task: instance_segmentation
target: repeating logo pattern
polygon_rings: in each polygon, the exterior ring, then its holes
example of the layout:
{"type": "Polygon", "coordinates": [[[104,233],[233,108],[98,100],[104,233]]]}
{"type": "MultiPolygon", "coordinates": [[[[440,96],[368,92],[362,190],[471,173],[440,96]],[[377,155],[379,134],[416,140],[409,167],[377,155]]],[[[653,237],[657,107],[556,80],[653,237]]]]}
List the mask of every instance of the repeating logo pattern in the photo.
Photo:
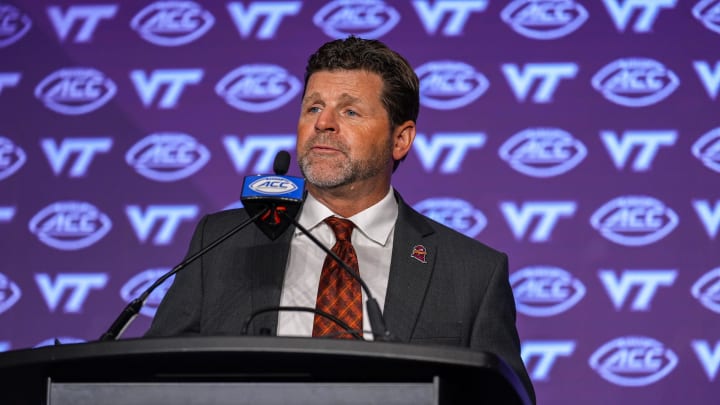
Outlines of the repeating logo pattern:
{"type": "Polygon", "coordinates": [[[479,98],[486,92],[489,86],[489,82],[485,75],[477,71],[467,63],[455,61],[436,61],[427,63],[415,69],[420,81],[420,99],[422,104],[427,107],[443,110],[457,109],[467,105],[479,98]]]}
{"type": "Polygon", "coordinates": [[[501,19],[519,34],[532,39],[543,40],[554,40],[568,35],[579,29],[589,17],[588,11],[579,2],[570,0],[557,1],[553,0],[516,0],[511,2],[502,10],[501,19]]]}
{"type": "Polygon", "coordinates": [[[144,8],[134,16],[130,23],[131,28],[137,32],[144,40],[156,45],[172,47],[184,45],[194,41],[201,37],[212,28],[215,22],[214,16],[197,3],[190,1],[157,1],[144,8]]]}
{"type": "Polygon", "coordinates": [[[643,246],[659,241],[669,234],[678,224],[679,218],[675,211],[668,207],[662,202],[652,197],[646,196],[620,196],[606,203],[593,214],[590,220],[591,224],[602,236],[616,243],[628,246],[643,246]]]}
{"type": "Polygon", "coordinates": [[[156,181],[167,182],[180,180],[191,176],[200,170],[210,159],[210,151],[190,135],[179,133],[156,133],[149,135],[138,142],[127,151],[125,158],[127,163],[143,176],[156,181]]]}
{"type": "MultiPolygon", "coordinates": [[[[244,177],[259,174],[270,178],[277,151],[295,151],[295,131],[308,54],[323,42],[352,35],[380,39],[404,55],[419,77],[421,109],[414,144],[395,174],[393,184],[407,202],[428,218],[507,253],[524,360],[540,399],[556,404],[578,397],[576,389],[564,383],[581,375],[597,403],[627,403],[626,391],[641,403],[680,397],[690,403],[714,403],[720,371],[720,341],[714,327],[720,315],[720,194],[720,125],[716,114],[720,85],[720,59],[712,52],[720,43],[720,0],[426,0],[226,1],[174,0],[130,2],[0,2],[0,207],[0,251],[7,255],[0,276],[0,350],[87,341],[99,335],[97,318],[111,320],[185,256],[193,228],[207,213],[240,207],[239,196],[244,177]]],[[[171,277],[153,291],[128,334],[140,335],[173,281],[171,277]]],[[[413,243],[404,250],[418,266],[428,266],[444,253],[413,243]]],[[[285,185],[270,182],[256,185],[277,191],[285,185]]]]}
{"type": "Polygon", "coordinates": [[[530,128],[517,133],[506,141],[499,150],[500,158],[504,160],[514,169],[523,174],[534,177],[551,177],[560,175],[571,170],[579,164],[587,154],[587,149],[583,143],[566,131],[555,128],[530,128]]]}
{"type": "Polygon", "coordinates": [[[610,101],[619,105],[629,107],[644,107],[658,103],[666,98],[678,88],[680,81],[677,75],[658,61],[647,58],[633,58],[619,59],[605,66],[592,77],[592,84],[594,88],[610,101]]]}
{"type": "Polygon", "coordinates": [[[641,336],[629,336],[618,338],[604,344],[594,352],[589,361],[591,367],[603,378],[618,385],[634,387],[648,385],[658,381],[670,373],[678,363],[678,357],[674,351],[655,339],[641,336]]]}
{"type": "Polygon", "coordinates": [[[35,96],[44,103],[46,107],[61,114],[74,115],[87,114],[100,108],[113,98],[117,90],[116,84],[97,69],[89,68],[65,68],[54,72],[40,82],[35,89],[35,96]]]}
{"type": "Polygon", "coordinates": [[[112,222],[109,217],[91,203],[79,201],[60,201],[51,204],[41,210],[30,219],[29,229],[40,241],[53,248],[63,250],[77,250],[89,247],[104,237],[112,229],[112,222]]]}
{"type": "Polygon", "coordinates": [[[586,295],[586,286],[566,270],[552,266],[531,266],[519,270],[512,274],[509,279],[514,292],[518,311],[529,316],[544,317],[557,315],[570,309],[586,295]]]}

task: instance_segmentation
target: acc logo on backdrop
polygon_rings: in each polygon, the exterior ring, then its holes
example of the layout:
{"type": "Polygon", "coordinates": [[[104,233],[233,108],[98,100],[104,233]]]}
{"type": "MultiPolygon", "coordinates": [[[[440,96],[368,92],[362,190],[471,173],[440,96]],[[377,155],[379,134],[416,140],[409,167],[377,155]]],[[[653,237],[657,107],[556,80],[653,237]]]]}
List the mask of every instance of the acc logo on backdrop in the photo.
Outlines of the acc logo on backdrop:
{"type": "Polygon", "coordinates": [[[26,160],[26,155],[22,148],[16,145],[8,138],[0,136],[0,180],[10,177],[22,167],[26,160]]]}
{"type": "Polygon", "coordinates": [[[0,22],[2,22],[2,29],[0,29],[0,48],[8,46],[16,42],[24,36],[29,31],[32,26],[32,21],[27,14],[13,6],[8,4],[0,4],[0,22]]]}
{"type": "Polygon", "coordinates": [[[720,126],[708,132],[702,136],[693,144],[691,149],[694,156],[702,162],[707,167],[717,172],[720,172],[720,126]]]}
{"type": "Polygon", "coordinates": [[[313,23],[327,35],[333,38],[343,38],[351,34],[361,37],[371,39],[380,38],[396,26],[400,20],[400,15],[396,9],[380,0],[338,0],[327,3],[313,16],[313,23]]]}
{"type": "Polygon", "coordinates": [[[70,115],[76,115],[85,114],[98,109],[104,105],[116,94],[117,88],[112,80],[96,69],[79,67],[75,68],[66,68],[58,70],[43,79],[35,88],[35,97],[44,103],[46,107],[61,114],[70,115]]]}
{"type": "Polygon", "coordinates": [[[662,202],[654,198],[646,196],[620,196],[606,203],[593,214],[590,220],[591,225],[605,238],[619,244],[629,246],[638,246],[647,245],[660,240],[669,234],[679,223],[678,215],[662,202]]]}
{"type": "Polygon", "coordinates": [[[92,245],[104,237],[112,229],[112,223],[109,217],[90,203],[75,201],[62,201],[51,204],[40,211],[29,221],[29,230],[38,237],[40,241],[51,247],[61,250],[79,250],[92,245]]]}
{"type": "Polygon", "coordinates": [[[485,75],[477,71],[470,65],[462,62],[450,61],[433,61],[424,64],[416,69],[416,73],[419,79],[420,102],[424,106],[440,110],[447,110],[461,108],[481,97],[489,87],[489,82],[485,75]]]}
{"type": "Polygon", "coordinates": [[[162,46],[180,46],[191,42],[203,36],[213,25],[215,21],[213,15],[198,4],[191,1],[157,1],[144,8],[133,17],[130,24],[131,28],[138,32],[142,38],[151,43],[162,46]]]}
{"type": "Polygon", "coordinates": [[[587,20],[589,15],[586,9],[580,4],[572,0],[516,0],[507,5],[501,12],[501,18],[506,23],[516,32],[531,39],[552,40],[568,35],[576,30],[587,20]]]}
{"type": "Polygon", "coordinates": [[[714,312],[720,313],[720,267],[717,267],[700,277],[691,287],[691,294],[704,306],[714,312]]]}
{"type": "Polygon", "coordinates": [[[487,224],[487,220],[484,214],[479,210],[472,206],[469,202],[455,198],[449,198],[439,197],[437,198],[431,198],[421,201],[414,205],[414,209],[426,216],[472,238],[476,236],[484,229],[487,224]]]}
{"type": "Polygon", "coordinates": [[[509,280],[515,296],[518,311],[529,316],[542,317],[557,315],[570,309],[584,297],[586,289],[582,282],[564,269],[552,266],[530,266],[517,271],[510,276],[509,280]]]}
{"type": "Polygon", "coordinates": [[[692,10],[692,15],[701,22],[702,22],[705,27],[717,33],[720,33],[720,1],[716,0],[703,0],[696,3],[692,10]]]}
{"type": "Polygon", "coordinates": [[[659,62],[648,58],[627,58],[614,61],[599,70],[592,78],[592,86],[611,102],[628,107],[643,107],[658,103],[668,97],[680,84],[679,76],[659,62]]]}
{"type": "Polygon", "coordinates": [[[671,372],[678,363],[678,357],[672,350],[660,342],[652,338],[637,336],[626,336],[617,338],[603,345],[592,354],[589,360],[590,367],[594,369],[601,377],[614,384],[622,386],[645,386],[659,381],[671,372]]]}
{"type": "Polygon", "coordinates": [[[240,110],[257,113],[270,111],[281,107],[291,100],[301,89],[302,85],[300,81],[281,66],[266,64],[249,64],[235,69],[224,76],[215,87],[216,94],[223,98],[228,104],[240,110]]]}
{"type": "MultiPolygon", "coordinates": [[[[121,288],[120,295],[124,301],[128,303],[137,298],[142,294],[154,283],[171,270],[170,268],[155,268],[148,269],[135,275],[121,288]]],[[[157,309],[166,293],[172,284],[175,276],[173,275],[164,281],[151,292],[140,311],[141,314],[150,317],[154,317],[157,309]]]]}
{"type": "Polygon", "coordinates": [[[0,314],[10,309],[21,297],[21,291],[17,284],[15,283],[2,273],[0,273],[0,314]]]}
{"type": "Polygon", "coordinates": [[[145,177],[156,181],[167,182],[175,181],[189,177],[201,169],[210,160],[210,151],[193,137],[188,134],[167,132],[150,134],[132,146],[125,155],[126,162],[140,174],[145,177]]]}
{"type": "Polygon", "coordinates": [[[583,143],[564,130],[556,128],[528,128],[516,134],[503,143],[498,152],[500,158],[504,160],[515,170],[526,175],[539,178],[557,176],[569,171],[578,165],[587,155],[587,149],[583,143]]]}

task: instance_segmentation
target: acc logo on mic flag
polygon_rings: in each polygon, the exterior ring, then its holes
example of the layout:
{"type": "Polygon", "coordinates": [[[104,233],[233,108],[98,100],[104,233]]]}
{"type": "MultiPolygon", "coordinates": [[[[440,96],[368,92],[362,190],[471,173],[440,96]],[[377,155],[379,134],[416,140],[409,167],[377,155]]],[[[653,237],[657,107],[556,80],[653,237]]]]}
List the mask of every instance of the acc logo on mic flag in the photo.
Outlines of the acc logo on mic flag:
{"type": "Polygon", "coordinates": [[[276,195],[290,193],[298,189],[298,187],[292,182],[285,178],[277,176],[265,176],[250,183],[248,186],[251,190],[261,194],[267,194],[276,195]]]}

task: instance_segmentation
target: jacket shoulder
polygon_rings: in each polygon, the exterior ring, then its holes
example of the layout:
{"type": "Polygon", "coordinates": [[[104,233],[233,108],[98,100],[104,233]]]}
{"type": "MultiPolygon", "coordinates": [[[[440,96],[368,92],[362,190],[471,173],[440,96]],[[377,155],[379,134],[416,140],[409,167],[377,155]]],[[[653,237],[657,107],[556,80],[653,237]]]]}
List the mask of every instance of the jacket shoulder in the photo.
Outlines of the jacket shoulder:
{"type": "Polygon", "coordinates": [[[444,245],[451,246],[461,251],[470,252],[484,256],[500,259],[506,256],[505,253],[478,240],[470,237],[448,226],[422,214],[403,201],[399,199],[399,213],[401,220],[405,221],[417,229],[420,233],[426,237],[434,239],[440,244],[444,245]]]}

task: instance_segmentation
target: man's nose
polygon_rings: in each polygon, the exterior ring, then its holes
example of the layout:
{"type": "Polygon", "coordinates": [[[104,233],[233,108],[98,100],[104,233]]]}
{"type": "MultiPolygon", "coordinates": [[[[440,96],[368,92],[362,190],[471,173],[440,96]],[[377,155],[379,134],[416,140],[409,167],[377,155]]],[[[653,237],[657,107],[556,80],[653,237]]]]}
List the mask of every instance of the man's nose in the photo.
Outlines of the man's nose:
{"type": "Polygon", "coordinates": [[[337,132],[337,123],[335,111],[330,108],[324,108],[317,116],[315,124],[315,129],[320,132],[337,132]]]}

